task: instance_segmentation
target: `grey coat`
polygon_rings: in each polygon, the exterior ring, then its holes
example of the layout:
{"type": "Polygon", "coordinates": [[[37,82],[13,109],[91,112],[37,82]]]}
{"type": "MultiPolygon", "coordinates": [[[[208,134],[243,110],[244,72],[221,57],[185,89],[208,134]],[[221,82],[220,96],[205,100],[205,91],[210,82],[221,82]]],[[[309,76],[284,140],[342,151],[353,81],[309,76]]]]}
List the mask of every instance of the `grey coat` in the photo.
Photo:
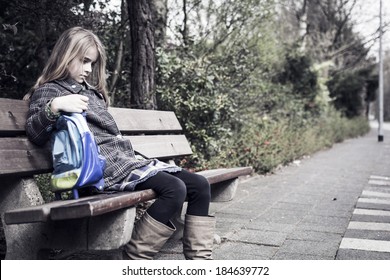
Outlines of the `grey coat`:
{"type": "Polygon", "coordinates": [[[102,154],[106,159],[106,166],[104,174],[105,182],[105,188],[109,188],[114,185],[120,183],[124,179],[134,170],[149,164],[151,160],[137,159],[130,141],[123,139],[121,134],[112,116],[108,111],[102,95],[93,89],[89,88],[84,89],[81,85],[72,79],[60,80],[47,83],[38,88],[33,94],[31,98],[29,112],[26,125],[26,131],[28,136],[31,141],[39,145],[43,145],[51,139],[52,132],[55,128],[55,120],[50,119],[45,112],[45,106],[50,99],[57,97],[72,94],[82,94],[89,97],[89,108],[87,112],[87,120],[89,127],[93,134],[102,154]]]}

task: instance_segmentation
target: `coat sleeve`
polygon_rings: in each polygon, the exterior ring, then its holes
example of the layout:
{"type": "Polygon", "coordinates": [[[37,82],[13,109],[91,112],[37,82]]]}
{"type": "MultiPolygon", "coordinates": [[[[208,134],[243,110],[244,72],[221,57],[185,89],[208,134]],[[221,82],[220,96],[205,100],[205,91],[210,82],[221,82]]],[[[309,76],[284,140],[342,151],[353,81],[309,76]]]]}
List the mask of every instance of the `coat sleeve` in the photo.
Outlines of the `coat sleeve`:
{"type": "Polygon", "coordinates": [[[34,143],[38,145],[44,145],[50,139],[56,120],[50,119],[47,115],[45,111],[45,107],[47,103],[53,98],[65,95],[68,93],[62,91],[55,86],[45,85],[36,90],[32,95],[30,101],[29,110],[26,123],[26,132],[29,139],[34,143]]]}

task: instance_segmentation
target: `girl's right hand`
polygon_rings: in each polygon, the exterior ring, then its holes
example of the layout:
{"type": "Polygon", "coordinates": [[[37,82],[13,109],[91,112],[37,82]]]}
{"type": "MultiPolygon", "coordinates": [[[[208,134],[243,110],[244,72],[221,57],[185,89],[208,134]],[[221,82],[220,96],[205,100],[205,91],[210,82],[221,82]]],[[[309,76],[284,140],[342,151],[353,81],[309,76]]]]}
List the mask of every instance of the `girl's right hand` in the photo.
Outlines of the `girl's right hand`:
{"type": "Polygon", "coordinates": [[[89,98],[83,95],[77,94],[70,94],[72,95],[67,95],[59,97],[54,98],[51,104],[51,111],[55,114],[60,112],[60,111],[72,113],[82,113],[82,112],[87,110],[88,108],[88,102],[89,98]]]}

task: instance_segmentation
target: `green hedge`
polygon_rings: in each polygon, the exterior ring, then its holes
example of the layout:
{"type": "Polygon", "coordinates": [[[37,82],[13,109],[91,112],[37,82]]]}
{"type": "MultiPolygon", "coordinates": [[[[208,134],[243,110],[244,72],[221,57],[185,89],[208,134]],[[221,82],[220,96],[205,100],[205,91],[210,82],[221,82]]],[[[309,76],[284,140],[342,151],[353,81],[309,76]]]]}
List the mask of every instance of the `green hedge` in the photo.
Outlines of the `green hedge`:
{"type": "MultiPolygon", "coordinates": [[[[363,117],[359,117],[351,119],[343,117],[337,112],[332,110],[327,116],[303,125],[290,120],[274,122],[264,119],[259,119],[247,124],[239,133],[235,135],[228,141],[221,141],[220,154],[208,161],[200,161],[198,166],[194,169],[208,169],[222,167],[245,166],[252,166],[256,172],[262,174],[270,172],[280,165],[285,165],[306,155],[310,155],[317,151],[331,147],[334,143],[341,142],[346,139],[361,136],[365,134],[369,131],[369,125],[367,119],[363,117]]],[[[187,159],[182,163],[193,162],[187,159]]]]}

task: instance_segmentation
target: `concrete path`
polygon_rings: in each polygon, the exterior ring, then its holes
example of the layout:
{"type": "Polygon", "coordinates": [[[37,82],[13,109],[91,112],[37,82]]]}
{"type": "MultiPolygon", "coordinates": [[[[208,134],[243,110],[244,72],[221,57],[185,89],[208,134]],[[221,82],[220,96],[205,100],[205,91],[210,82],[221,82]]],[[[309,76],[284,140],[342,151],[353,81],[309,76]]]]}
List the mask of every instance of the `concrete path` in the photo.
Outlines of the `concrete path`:
{"type": "MultiPolygon", "coordinates": [[[[224,260],[247,259],[275,260],[368,259],[390,259],[390,131],[385,130],[384,142],[377,142],[377,130],[373,128],[366,136],[349,140],[277,170],[273,175],[252,177],[241,182],[235,197],[232,201],[223,203],[212,203],[211,211],[217,218],[216,232],[221,238],[219,244],[214,244],[214,259],[224,260]]],[[[156,259],[183,259],[181,240],[170,240],[156,259]]]]}

